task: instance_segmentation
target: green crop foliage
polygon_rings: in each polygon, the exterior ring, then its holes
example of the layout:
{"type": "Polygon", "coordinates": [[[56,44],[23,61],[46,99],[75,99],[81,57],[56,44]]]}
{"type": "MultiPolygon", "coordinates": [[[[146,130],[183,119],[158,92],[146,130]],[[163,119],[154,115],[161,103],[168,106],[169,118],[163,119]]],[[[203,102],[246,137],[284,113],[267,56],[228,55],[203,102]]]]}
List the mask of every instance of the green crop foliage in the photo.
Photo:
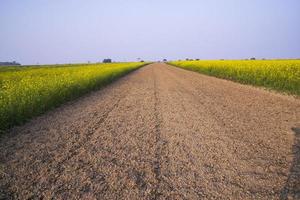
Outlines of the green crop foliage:
{"type": "Polygon", "coordinates": [[[294,95],[300,95],[300,60],[229,60],[223,61],[209,60],[205,61],[179,61],[169,62],[173,65],[181,68],[190,70],[213,76],[217,77],[231,80],[239,82],[245,84],[249,84],[264,87],[294,95]]]}
{"type": "Polygon", "coordinates": [[[112,64],[67,65],[45,66],[39,67],[35,66],[21,67],[0,67],[0,132],[15,125],[18,125],[23,123],[34,116],[40,115],[50,109],[58,106],[65,102],[80,96],[92,90],[98,89],[102,86],[109,83],[115,79],[132,71],[146,64],[143,63],[114,63],[112,64]]]}

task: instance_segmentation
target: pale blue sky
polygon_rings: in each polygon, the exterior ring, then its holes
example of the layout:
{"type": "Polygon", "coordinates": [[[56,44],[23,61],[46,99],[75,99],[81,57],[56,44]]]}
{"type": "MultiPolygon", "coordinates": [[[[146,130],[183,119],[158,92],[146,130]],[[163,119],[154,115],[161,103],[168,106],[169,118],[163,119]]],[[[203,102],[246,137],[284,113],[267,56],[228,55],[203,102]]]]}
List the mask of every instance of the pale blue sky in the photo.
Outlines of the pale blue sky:
{"type": "Polygon", "coordinates": [[[195,58],[206,59],[234,59],[254,57],[261,58],[300,58],[300,0],[184,0],[65,0],[0,0],[0,61],[10,61],[15,60],[23,64],[70,63],[75,62],[100,61],[108,57],[118,61],[124,61],[135,60],[139,57],[146,60],[195,58]]]}

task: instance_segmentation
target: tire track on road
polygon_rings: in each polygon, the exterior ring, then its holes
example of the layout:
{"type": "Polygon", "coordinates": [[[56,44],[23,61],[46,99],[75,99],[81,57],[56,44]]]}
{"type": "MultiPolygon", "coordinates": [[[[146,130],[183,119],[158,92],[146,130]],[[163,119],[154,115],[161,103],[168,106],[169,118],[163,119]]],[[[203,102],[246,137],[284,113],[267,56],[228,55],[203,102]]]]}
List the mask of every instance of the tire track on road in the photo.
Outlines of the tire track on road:
{"type": "MultiPolygon", "coordinates": [[[[59,179],[64,170],[62,169],[63,163],[64,163],[80,153],[80,151],[84,146],[90,140],[92,136],[106,119],[111,112],[116,109],[117,109],[121,100],[127,96],[123,96],[118,99],[117,102],[112,105],[112,107],[102,114],[100,118],[99,119],[97,115],[94,117],[97,117],[97,121],[94,121],[89,124],[86,128],[84,136],[76,145],[72,146],[72,149],[70,149],[67,156],[62,160],[57,163],[57,168],[53,168],[56,170],[52,173],[55,174],[56,174],[56,179],[55,183],[59,179]]],[[[128,94],[127,92],[124,94],[128,94]]]]}
{"type": "Polygon", "coordinates": [[[164,143],[162,142],[161,133],[161,118],[159,110],[159,96],[158,98],[159,92],[157,87],[157,83],[156,76],[154,70],[155,69],[152,69],[153,77],[154,98],[155,102],[154,107],[155,127],[155,142],[156,146],[155,153],[155,159],[153,169],[157,183],[153,192],[153,199],[158,199],[162,194],[160,190],[161,188],[162,179],[161,174],[162,157],[163,151],[163,147],[164,143]]]}

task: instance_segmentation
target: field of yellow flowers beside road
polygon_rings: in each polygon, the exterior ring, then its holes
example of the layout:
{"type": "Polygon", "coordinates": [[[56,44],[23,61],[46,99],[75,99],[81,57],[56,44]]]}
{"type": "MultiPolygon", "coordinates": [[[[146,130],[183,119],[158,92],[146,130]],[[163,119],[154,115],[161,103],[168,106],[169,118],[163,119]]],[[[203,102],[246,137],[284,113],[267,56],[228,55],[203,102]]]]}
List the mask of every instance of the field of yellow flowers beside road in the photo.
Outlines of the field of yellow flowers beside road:
{"type": "Polygon", "coordinates": [[[170,64],[186,69],[199,72],[208,75],[210,75],[235,81],[246,84],[261,86],[279,91],[286,92],[290,94],[300,95],[300,60],[218,60],[204,60],[202,61],[178,61],[170,62],[170,64]]]}
{"type": "Polygon", "coordinates": [[[34,116],[41,114],[50,109],[90,91],[98,88],[125,74],[142,66],[145,63],[114,63],[112,64],[98,64],[58,65],[34,67],[0,67],[0,130],[3,130],[12,126],[20,124],[34,116]]]}

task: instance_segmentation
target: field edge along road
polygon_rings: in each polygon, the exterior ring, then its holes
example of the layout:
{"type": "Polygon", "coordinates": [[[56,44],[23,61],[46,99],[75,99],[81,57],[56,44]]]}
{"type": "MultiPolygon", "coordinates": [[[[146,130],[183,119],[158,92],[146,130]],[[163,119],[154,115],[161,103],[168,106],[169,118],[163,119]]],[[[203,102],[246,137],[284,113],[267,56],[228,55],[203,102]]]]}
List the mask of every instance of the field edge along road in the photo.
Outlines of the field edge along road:
{"type": "Polygon", "coordinates": [[[75,99],[91,91],[96,90],[129,73],[150,63],[139,63],[116,63],[94,64],[55,65],[32,67],[34,66],[18,67],[0,67],[0,133],[13,126],[22,124],[33,117],[40,115],[73,99],[75,99]]]}
{"type": "Polygon", "coordinates": [[[163,63],[156,63],[144,67],[135,71],[100,90],[92,93],[45,114],[20,127],[13,128],[10,133],[2,137],[0,144],[1,177],[0,184],[2,196],[19,198],[92,199],[216,199],[278,199],[299,198],[300,177],[299,140],[300,101],[296,98],[266,91],[261,89],[207,76],[167,65],[163,63]]]}
{"type": "Polygon", "coordinates": [[[241,83],[246,84],[263,87],[293,95],[300,96],[300,60],[206,60],[200,61],[173,61],[168,64],[185,69],[202,73],[208,75],[226,79],[241,83]]]}

